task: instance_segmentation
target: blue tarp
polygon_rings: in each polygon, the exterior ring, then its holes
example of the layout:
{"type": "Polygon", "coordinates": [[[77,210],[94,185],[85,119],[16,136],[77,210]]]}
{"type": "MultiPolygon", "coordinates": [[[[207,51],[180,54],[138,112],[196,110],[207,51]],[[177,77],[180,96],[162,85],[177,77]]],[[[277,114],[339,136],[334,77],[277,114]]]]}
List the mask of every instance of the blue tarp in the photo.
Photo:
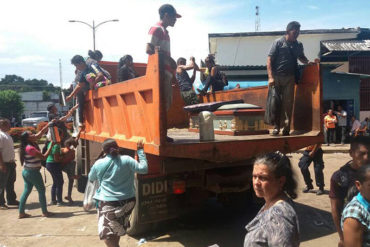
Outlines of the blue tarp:
{"type": "MultiPolygon", "coordinates": [[[[237,81],[233,80],[229,80],[229,85],[223,88],[226,90],[234,89],[238,83],[240,86],[240,88],[247,88],[261,86],[266,86],[268,85],[268,81],[251,81],[243,80],[237,81]]],[[[194,88],[197,94],[199,94],[198,93],[197,89],[201,90],[204,86],[201,81],[198,80],[194,82],[194,88]]]]}

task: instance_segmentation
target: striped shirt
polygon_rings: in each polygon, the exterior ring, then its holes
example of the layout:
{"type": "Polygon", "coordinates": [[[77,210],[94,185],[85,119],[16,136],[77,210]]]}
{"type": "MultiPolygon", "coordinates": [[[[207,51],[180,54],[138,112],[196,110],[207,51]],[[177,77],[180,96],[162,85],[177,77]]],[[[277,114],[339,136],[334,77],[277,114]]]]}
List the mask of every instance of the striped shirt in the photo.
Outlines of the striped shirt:
{"type": "Polygon", "coordinates": [[[37,148],[31,145],[27,145],[25,151],[24,164],[23,164],[25,169],[32,169],[41,168],[41,161],[40,159],[36,157],[36,155],[39,151],[37,148]]]}
{"type": "MultiPolygon", "coordinates": [[[[154,47],[158,46],[160,47],[160,51],[163,52],[169,57],[171,56],[170,47],[170,37],[168,33],[168,30],[164,27],[163,26],[161,22],[158,22],[157,24],[150,28],[149,33],[149,39],[148,43],[153,45],[154,47]]],[[[165,69],[166,70],[172,73],[175,71],[171,68],[170,63],[166,58],[164,65],[165,69]]]]}

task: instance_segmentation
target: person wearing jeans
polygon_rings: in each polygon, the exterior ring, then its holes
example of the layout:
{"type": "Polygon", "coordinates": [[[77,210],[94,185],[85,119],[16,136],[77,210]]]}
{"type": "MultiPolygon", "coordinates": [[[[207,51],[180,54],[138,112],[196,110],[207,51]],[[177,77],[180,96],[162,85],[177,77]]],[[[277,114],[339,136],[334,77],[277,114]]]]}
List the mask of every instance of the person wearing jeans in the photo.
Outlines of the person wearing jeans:
{"type": "MultiPolygon", "coordinates": [[[[62,206],[64,203],[62,198],[64,179],[63,181],[62,167],[60,162],[62,158],[60,143],[56,143],[52,149],[46,160],[46,167],[48,171],[49,171],[51,175],[53,180],[53,184],[51,190],[51,204],[54,205],[62,206]]],[[[51,142],[48,147],[49,148],[52,143],[51,142]]],[[[61,134],[61,131],[59,131],[59,134],[61,134]]],[[[62,140],[62,135],[61,138],[62,140]]]]}
{"type": "Polygon", "coordinates": [[[39,147],[36,142],[37,138],[30,131],[24,131],[21,136],[21,142],[19,155],[20,155],[21,164],[24,168],[23,169],[22,174],[24,181],[24,190],[22,194],[20,199],[19,210],[19,218],[27,218],[32,215],[25,213],[25,209],[26,201],[32,190],[34,186],[38,190],[39,200],[42,211],[42,216],[47,217],[52,215],[47,209],[46,199],[45,192],[45,186],[40,172],[41,166],[41,161],[47,158],[52,149],[54,144],[52,142],[45,154],[42,154],[39,147]]]}
{"type": "Polygon", "coordinates": [[[323,155],[323,151],[321,148],[321,144],[315,144],[317,145],[312,145],[308,147],[307,148],[304,152],[302,157],[301,157],[299,162],[298,165],[301,170],[306,186],[306,188],[304,188],[302,192],[304,193],[308,193],[309,191],[313,189],[312,181],[309,170],[309,167],[313,160],[314,165],[314,169],[316,184],[319,188],[319,190],[315,194],[320,195],[324,194],[324,176],[323,172],[324,166],[323,155]]]}

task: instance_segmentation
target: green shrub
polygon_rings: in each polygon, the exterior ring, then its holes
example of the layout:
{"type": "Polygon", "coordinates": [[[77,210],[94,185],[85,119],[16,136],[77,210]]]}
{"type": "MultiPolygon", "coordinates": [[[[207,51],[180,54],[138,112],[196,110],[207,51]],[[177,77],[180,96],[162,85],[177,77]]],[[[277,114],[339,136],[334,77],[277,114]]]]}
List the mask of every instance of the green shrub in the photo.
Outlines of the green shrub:
{"type": "Polygon", "coordinates": [[[16,128],[11,128],[9,132],[9,134],[13,139],[14,142],[16,142],[20,141],[21,134],[25,131],[29,131],[33,133],[33,134],[37,132],[36,131],[35,128],[31,127],[14,127],[16,128]]]}

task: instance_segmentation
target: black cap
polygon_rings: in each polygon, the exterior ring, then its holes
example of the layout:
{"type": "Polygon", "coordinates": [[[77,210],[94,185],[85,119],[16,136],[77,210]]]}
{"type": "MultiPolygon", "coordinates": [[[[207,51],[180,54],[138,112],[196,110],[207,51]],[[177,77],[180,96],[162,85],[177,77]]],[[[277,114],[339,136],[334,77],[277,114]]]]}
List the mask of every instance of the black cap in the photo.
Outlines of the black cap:
{"type": "Polygon", "coordinates": [[[177,19],[178,18],[179,18],[183,17],[177,13],[175,8],[171,5],[169,4],[166,4],[162,5],[159,9],[159,15],[162,16],[166,13],[170,14],[171,15],[175,15],[177,19]]]}

